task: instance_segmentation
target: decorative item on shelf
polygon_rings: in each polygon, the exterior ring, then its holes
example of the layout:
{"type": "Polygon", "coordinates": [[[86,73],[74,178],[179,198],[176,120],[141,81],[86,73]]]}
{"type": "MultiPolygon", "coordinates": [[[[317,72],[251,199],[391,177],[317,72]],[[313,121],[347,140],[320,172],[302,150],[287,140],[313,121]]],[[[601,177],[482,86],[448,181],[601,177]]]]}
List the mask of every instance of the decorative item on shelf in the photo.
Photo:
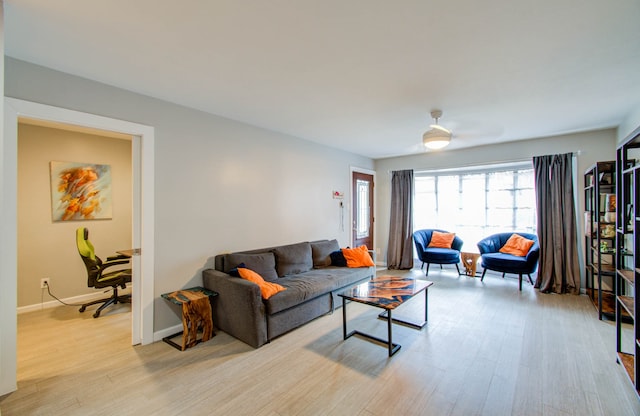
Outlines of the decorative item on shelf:
{"type": "Polygon", "coordinates": [[[612,174],[608,172],[602,172],[601,174],[600,172],[599,183],[602,185],[611,185],[612,183],[612,174]]]}
{"type": "Polygon", "coordinates": [[[591,212],[585,212],[584,214],[585,234],[587,236],[591,235],[592,231],[592,221],[591,212]]]}
{"type": "Polygon", "coordinates": [[[616,195],[614,194],[606,194],[606,202],[607,200],[606,212],[611,212],[615,213],[616,211],[616,195]]]}
{"type": "Polygon", "coordinates": [[[615,225],[613,224],[602,224],[600,230],[601,237],[606,238],[614,238],[615,236],[615,225]]]}
{"type": "Polygon", "coordinates": [[[616,194],[605,194],[604,196],[605,204],[604,208],[605,214],[604,218],[606,222],[614,223],[616,220],[616,194]]]}

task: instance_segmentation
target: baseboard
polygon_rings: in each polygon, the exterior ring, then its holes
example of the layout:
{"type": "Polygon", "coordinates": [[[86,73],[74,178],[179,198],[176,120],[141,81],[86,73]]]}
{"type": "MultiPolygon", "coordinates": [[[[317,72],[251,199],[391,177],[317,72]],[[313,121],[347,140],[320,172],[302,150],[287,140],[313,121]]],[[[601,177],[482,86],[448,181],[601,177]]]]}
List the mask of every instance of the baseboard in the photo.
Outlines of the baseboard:
{"type": "Polygon", "coordinates": [[[183,330],[183,326],[182,324],[178,324],[171,327],[160,330],[156,332],[154,332],[153,338],[154,342],[160,341],[164,338],[182,331],[183,330]]]}
{"type": "MultiPolygon", "coordinates": [[[[77,307],[81,304],[107,297],[112,293],[106,293],[102,291],[96,291],[96,292],[65,298],[61,298],[62,301],[69,304],[74,304],[69,306],[77,307]]],[[[63,305],[62,303],[55,299],[53,299],[48,301],[36,304],[23,306],[17,308],[17,313],[19,314],[39,310],[52,308],[63,305]]],[[[129,282],[126,287],[129,288],[131,284],[129,282]]],[[[48,293],[45,293],[45,297],[49,297],[48,293]]]]}
{"type": "MultiPolygon", "coordinates": [[[[39,310],[51,308],[64,305],[57,300],[53,299],[53,300],[32,305],[23,306],[16,309],[18,314],[39,310]]],[[[80,304],[106,297],[105,293],[99,292],[94,293],[66,298],[61,299],[63,302],[71,304],[80,304]]]]}

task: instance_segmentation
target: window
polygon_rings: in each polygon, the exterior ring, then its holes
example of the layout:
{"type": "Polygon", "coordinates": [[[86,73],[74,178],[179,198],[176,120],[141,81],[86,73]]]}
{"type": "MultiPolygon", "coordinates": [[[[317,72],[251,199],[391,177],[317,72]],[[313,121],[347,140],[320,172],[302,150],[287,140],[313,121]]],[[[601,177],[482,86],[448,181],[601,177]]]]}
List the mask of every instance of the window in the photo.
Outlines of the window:
{"type": "Polygon", "coordinates": [[[370,201],[369,188],[370,182],[358,179],[356,181],[356,190],[355,190],[358,200],[358,208],[356,222],[356,238],[359,239],[369,237],[370,213],[370,201]]]}
{"type": "Polygon", "coordinates": [[[531,162],[514,164],[478,167],[462,170],[449,170],[415,173],[414,229],[436,228],[454,232],[464,241],[466,249],[475,248],[475,244],[483,238],[494,233],[516,231],[536,233],[536,202],[534,186],[534,174],[531,162]]]}

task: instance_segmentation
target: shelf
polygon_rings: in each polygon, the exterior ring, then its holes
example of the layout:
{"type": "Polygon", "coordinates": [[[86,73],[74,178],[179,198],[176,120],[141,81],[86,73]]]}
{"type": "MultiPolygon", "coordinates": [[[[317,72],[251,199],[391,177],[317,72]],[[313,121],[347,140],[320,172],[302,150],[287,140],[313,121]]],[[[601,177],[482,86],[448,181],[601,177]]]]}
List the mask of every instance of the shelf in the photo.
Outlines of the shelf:
{"type": "Polygon", "coordinates": [[[615,262],[618,268],[615,281],[616,301],[616,348],[618,360],[622,365],[636,391],[640,396],[640,391],[636,383],[640,382],[635,376],[640,373],[640,362],[635,359],[635,355],[640,355],[640,342],[637,338],[640,322],[636,313],[640,311],[635,308],[637,294],[640,288],[636,283],[636,276],[640,271],[637,267],[640,263],[640,250],[638,236],[640,232],[640,212],[637,207],[640,206],[640,191],[637,186],[640,182],[640,126],[628,136],[618,145],[616,150],[615,201],[617,210],[616,215],[617,222],[615,247],[618,251],[615,256],[615,262]],[[630,333],[633,334],[633,353],[628,353],[626,341],[630,333]],[[623,327],[624,317],[623,312],[630,312],[630,328],[623,327]]]}
{"type": "MultiPolygon", "coordinates": [[[[613,265],[609,264],[601,264],[600,267],[600,272],[601,274],[609,276],[610,275],[615,275],[616,271],[615,267],[613,265]]],[[[597,273],[597,270],[594,271],[597,273]]]]}
{"type": "Polygon", "coordinates": [[[618,352],[618,361],[622,364],[625,369],[627,374],[631,380],[632,383],[635,384],[635,359],[634,355],[622,352],[618,352]]]}
{"type": "Polygon", "coordinates": [[[633,297],[619,295],[617,297],[619,301],[626,311],[633,317],[635,317],[635,301],[633,297]]]}
{"type": "Polygon", "coordinates": [[[620,276],[631,285],[635,285],[635,272],[632,270],[622,269],[618,269],[617,271],[620,276]]]}
{"type": "Polygon", "coordinates": [[[616,161],[598,161],[584,173],[585,227],[585,271],[587,275],[585,288],[597,310],[599,319],[605,317],[615,319],[616,305],[616,297],[612,290],[605,289],[615,287],[617,278],[615,267],[617,256],[615,251],[617,234],[615,230],[617,213],[610,211],[611,207],[615,209],[616,195],[616,161]]]}
{"type": "MultiPolygon", "coordinates": [[[[613,292],[602,290],[602,314],[608,318],[615,319],[615,295],[613,292]]],[[[594,306],[598,311],[598,294],[597,290],[589,289],[587,293],[591,299],[594,306]]]]}

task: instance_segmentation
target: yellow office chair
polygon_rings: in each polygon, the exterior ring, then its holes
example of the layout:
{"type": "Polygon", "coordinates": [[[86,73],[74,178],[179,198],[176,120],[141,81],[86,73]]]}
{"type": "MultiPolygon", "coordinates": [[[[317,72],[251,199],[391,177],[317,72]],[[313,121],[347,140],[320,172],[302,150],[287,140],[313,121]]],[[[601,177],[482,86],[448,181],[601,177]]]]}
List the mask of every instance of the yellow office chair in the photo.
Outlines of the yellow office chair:
{"type": "Polygon", "coordinates": [[[88,239],[89,232],[87,228],[81,227],[76,230],[76,240],[78,251],[86,267],[88,275],[88,287],[93,287],[97,289],[112,287],[113,293],[111,297],[104,299],[97,300],[83,304],[79,310],[80,312],[84,312],[87,306],[103,303],[93,314],[94,319],[100,316],[101,311],[110,305],[119,303],[131,303],[131,295],[118,296],[118,287],[126,289],[126,283],[131,282],[132,273],[131,269],[122,269],[104,273],[107,268],[117,265],[128,264],[130,260],[127,256],[121,255],[107,257],[107,261],[103,263],[101,259],[95,255],[94,247],[88,239]]]}

